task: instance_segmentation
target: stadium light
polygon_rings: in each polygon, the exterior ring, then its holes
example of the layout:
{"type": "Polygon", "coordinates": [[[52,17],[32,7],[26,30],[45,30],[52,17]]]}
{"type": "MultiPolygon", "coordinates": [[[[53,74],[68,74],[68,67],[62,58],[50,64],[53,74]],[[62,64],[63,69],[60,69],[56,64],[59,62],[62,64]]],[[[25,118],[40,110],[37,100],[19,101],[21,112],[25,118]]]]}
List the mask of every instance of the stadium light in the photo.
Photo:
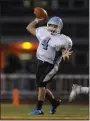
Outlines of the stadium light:
{"type": "Polygon", "coordinates": [[[33,46],[33,44],[29,42],[23,42],[21,45],[23,49],[31,49],[33,46]]]}

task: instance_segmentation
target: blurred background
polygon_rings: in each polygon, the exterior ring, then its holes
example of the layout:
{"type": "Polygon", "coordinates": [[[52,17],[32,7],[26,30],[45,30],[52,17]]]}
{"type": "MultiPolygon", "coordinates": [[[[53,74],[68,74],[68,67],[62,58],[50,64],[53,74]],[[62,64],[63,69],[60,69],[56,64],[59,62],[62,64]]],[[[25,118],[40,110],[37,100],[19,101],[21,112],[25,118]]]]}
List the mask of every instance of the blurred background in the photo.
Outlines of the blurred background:
{"type": "MultiPolygon", "coordinates": [[[[12,97],[12,90],[16,88],[19,90],[20,98],[22,100],[30,100],[35,99],[37,98],[36,94],[35,75],[37,62],[36,59],[36,51],[38,44],[36,37],[34,37],[29,33],[27,32],[26,27],[35,17],[33,13],[34,7],[43,7],[48,12],[49,18],[54,16],[58,16],[62,18],[64,25],[62,32],[62,33],[67,35],[70,36],[73,42],[73,53],[71,58],[70,61],[62,62],[58,73],[53,80],[48,86],[53,92],[57,98],[61,98],[63,100],[68,100],[68,97],[73,83],[74,84],[78,84],[84,86],[89,86],[89,76],[88,78],[89,72],[89,0],[0,0],[0,42],[1,40],[0,47],[0,58],[1,86],[1,101],[11,101],[12,97]]],[[[41,26],[46,25],[46,20],[45,22],[38,25],[36,26],[41,26]]],[[[81,95],[80,100],[82,97],[81,95]]],[[[86,99],[85,96],[84,99],[86,99]]]]}

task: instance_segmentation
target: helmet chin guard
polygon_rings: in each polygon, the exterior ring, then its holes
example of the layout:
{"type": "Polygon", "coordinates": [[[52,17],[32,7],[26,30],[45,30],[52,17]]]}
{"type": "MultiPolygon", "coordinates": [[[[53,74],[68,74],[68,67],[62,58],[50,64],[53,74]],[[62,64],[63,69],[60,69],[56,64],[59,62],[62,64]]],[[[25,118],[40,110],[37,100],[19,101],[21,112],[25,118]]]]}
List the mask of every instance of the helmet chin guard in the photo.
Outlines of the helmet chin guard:
{"type": "Polygon", "coordinates": [[[63,29],[63,24],[62,20],[58,17],[53,17],[50,19],[49,20],[47,23],[47,27],[49,32],[54,35],[60,34],[62,27],[63,29]]]}

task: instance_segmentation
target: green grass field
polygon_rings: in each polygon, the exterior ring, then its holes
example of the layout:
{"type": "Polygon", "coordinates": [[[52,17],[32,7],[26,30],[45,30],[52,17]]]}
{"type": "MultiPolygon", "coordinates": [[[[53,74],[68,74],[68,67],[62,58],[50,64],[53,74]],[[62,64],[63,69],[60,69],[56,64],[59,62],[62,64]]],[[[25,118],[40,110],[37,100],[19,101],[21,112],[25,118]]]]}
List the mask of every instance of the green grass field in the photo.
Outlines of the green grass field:
{"type": "Polygon", "coordinates": [[[35,108],[35,105],[22,104],[21,103],[19,107],[15,107],[14,105],[10,104],[1,104],[1,119],[43,119],[41,120],[48,119],[48,120],[55,119],[53,120],[60,119],[64,119],[62,120],[69,119],[89,119],[89,106],[87,105],[60,105],[57,109],[57,110],[56,114],[52,115],[49,114],[49,105],[44,105],[43,108],[45,114],[42,116],[43,115],[30,116],[29,113],[30,112],[35,108]]]}

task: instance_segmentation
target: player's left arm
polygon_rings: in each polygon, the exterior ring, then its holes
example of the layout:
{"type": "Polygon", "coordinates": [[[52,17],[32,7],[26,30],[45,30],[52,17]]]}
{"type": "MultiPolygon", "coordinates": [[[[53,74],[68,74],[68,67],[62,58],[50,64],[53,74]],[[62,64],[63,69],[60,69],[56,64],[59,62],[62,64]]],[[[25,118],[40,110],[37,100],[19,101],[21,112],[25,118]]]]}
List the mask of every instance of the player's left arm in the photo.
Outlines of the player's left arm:
{"type": "Polygon", "coordinates": [[[70,47],[69,49],[65,50],[67,49],[62,49],[62,59],[65,60],[67,58],[69,61],[69,58],[72,54],[73,50],[72,52],[70,47]]]}
{"type": "Polygon", "coordinates": [[[55,45],[56,51],[59,51],[60,50],[61,59],[66,60],[64,59],[69,59],[69,58],[73,51],[71,51],[71,47],[72,48],[69,44],[68,49],[65,45],[61,44],[63,45],[57,45],[59,44],[55,45]]]}
{"type": "Polygon", "coordinates": [[[64,61],[66,58],[69,60],[69,58],[72,54],[74,52],[70,49],[72,49],[72,41],[69,41],[66,48],[62,48],[62,57],[64,61]]]}

